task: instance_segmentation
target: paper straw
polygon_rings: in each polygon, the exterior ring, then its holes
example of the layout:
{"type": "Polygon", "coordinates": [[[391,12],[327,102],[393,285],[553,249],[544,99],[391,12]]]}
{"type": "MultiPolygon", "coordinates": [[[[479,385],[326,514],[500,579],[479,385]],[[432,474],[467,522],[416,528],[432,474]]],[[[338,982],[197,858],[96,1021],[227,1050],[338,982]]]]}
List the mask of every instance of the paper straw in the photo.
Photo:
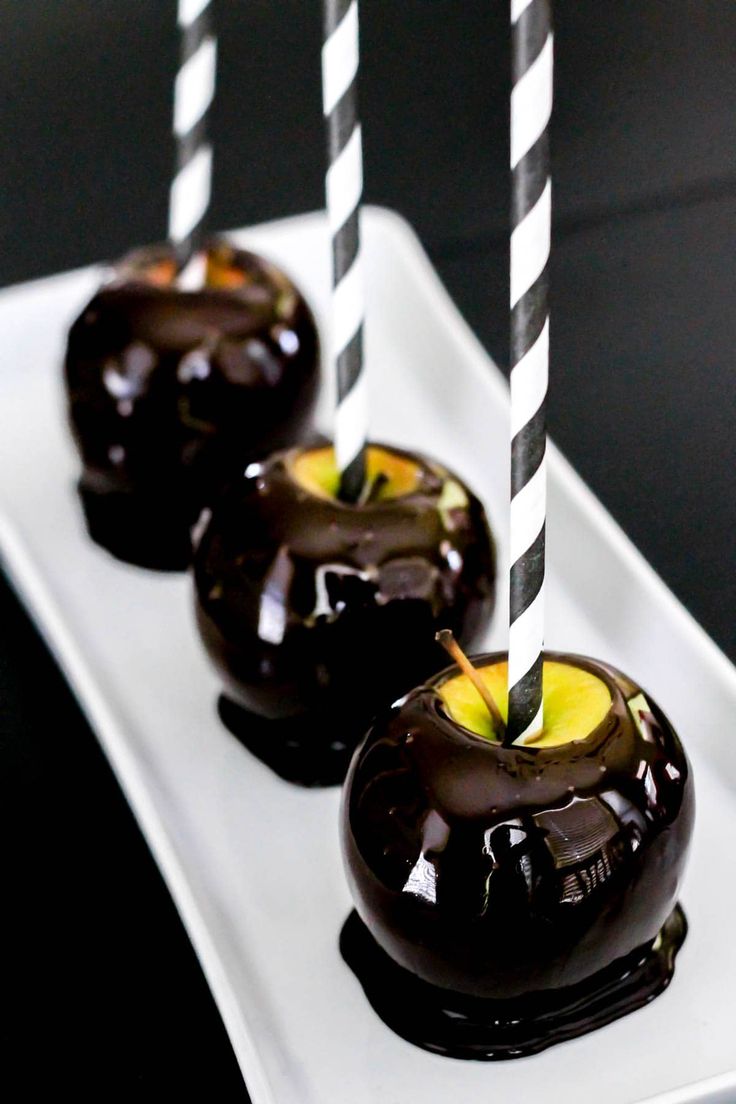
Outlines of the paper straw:
{"type": "Polygon", "coordinates": [[[180,287],[196,288],[205,282],[205,258],[201,255],[202,237],[210,200],[212,164],[212,149],[207,139],[208,112],[213,99],[215,88],[217,42],[211,31],[211,0],[179,0],[178,21],[181,37],[181,60],[175,82],[173,124],[176,152],[175,173],[170,192],[169,219],[169,237],[176,250],[179,273],[177,282],[180,287]]]}
{"type": "Polygon", "coordinates": [[[322,53],[323,108],[326,122],[327,140],[326,202],[332,242],[333,289],[332,304],[332,353],[336,382],[335,439],[336,463],[341,476],[340,496],[348,501],[357,501],[365,481],[365,451],[368,415],[363,357],[364,294],[360,242],[359,216],[363,182],[361,132],[357,108],[357,80],[359,65],[358,0],[324,0],[324,41],[322,53]]]}
{"type": "Polygon", "coordinates": [[[549,349],[548,266],[550,246],[551,218],[548,127],[552,104],[553,43],[550,0],[511,0],[512,78],[511,111],[512,228],[510,251],[511,361],[511,473],[509,682],[509,740],[522,743],[534,737],[543,726],[542,687],[544,631],[543,613],[545,560],[546,479],[545,464],[546,434],[545,412],[549,349]]]}

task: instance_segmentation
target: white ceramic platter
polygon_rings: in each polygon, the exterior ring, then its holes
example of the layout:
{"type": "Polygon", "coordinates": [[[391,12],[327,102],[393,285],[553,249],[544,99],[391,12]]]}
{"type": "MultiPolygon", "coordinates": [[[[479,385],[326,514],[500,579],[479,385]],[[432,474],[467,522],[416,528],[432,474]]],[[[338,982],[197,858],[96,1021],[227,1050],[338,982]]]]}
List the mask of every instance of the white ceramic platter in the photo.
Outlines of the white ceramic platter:
{"type": "MultiPolygon", "coordinates": [[[[698,802],[696,836],[683,898],[691,927],[671,988],[648,1007],[588,1036],[524,1060],[490,1064],[453,1061],[423,1052],[394,1036],[374,1014],[338,952],[338,932],[350,909],[337,842],[338,790],[302,791],[276,778],[221,727],[213,709],[218,686],[194,634],[189,578],[158,575],[117,563],[87,539],[73,488],[77,465],[64,420],[60,365],[66,328],[98,283],[99,271],[90,269],[12,289],[0,294],[0,406],[3,424],[0,471],[0,543],[6,567],[69,679],[105,748],[177,903],[224,1019],[254,1104],[427,1104],[543,1101],[547,1104],[722,1103],[736,1100],[736,1040],[733,993],[736,976],[736,672],[658,579],[559,454],[553,450],[550,464],[548,645],[604,657],[636,677],[667,711],[687,745],[694,764],[698,802]]],[[[483,497],[499,536],[502,565],[506,546],[508,415],[506,385],[449,300],[409,228],[391,213],[369,209],[363,216],[369,313],[367,357],[375,436],[440,456],[460,471],[483,497]]],[[[243,232],[241,241],[280,262],[299,282],[323,321],[328,300],[328,241],[324,221],[315,214],[243,232]]],[[[503,647],[506,591],[502,588],[490,646],[503,647]]]]}

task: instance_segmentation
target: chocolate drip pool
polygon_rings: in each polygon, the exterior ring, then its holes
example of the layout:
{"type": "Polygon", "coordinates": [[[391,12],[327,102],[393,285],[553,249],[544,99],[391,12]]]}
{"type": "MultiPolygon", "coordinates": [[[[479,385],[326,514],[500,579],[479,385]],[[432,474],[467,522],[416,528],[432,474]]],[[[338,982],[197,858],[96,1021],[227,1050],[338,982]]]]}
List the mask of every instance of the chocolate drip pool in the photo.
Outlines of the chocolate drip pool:
{"type": "Polygon", "coordinates": [[[357,976],[372,1007],[384,1022],[401,1037],[422,1048],[449,1057],[490,1061],[517,1058],[535,1054],[553,1045],[586,1034],[646,1005],[667,987],[674,973],[675,957],[688,931],[684,914],[678,904],[654,941],[611,964],[586,981],[554,990],[531,993],[518,999],[498,1000],[471,997],[428,984],[395,963],[377,943],[354,910],[350,915],[340,934],[340,950],[345,961],[357,976]]]}
{"type": "Polygon", "coordinates": [[[354,750],[354,740],[345,741],[345,726],[339,717],[324,715],[314,718],[300,716],[293,718],[269,719],[244,709],[223,694],[218,698],[217,709],[220,719],[227,729],[257,758],[283,779],[301,786],[311,788],[339,785],[343,782],[354,750]]]}

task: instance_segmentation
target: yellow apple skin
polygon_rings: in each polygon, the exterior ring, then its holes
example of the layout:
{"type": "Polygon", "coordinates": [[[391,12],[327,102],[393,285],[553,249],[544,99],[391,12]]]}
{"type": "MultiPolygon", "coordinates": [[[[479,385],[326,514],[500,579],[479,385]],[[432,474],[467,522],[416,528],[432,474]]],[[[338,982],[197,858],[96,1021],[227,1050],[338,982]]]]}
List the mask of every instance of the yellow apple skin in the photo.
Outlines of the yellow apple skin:
{"type": "MultiPolygon", "coordinates": [[[[587,738],[603,720],[611,707],[612,697],[608,685],[589,670],[572,663],[546,660],[543,667],[543,710],[544,724],[541,734],[533,740],[534,748],[553,747],[587,738]]],[[[491,741],[499,742],[498,736],[493,730],[490,715],[473,684],[464,674],[457,674],[438,685],[438,691],[447,707],[450,717],[465,728],[491,741]]],[[[479,672],[499,708],[503,721],[508,722],[508,662],[503,660],[493,664],[478,667],[479,672]]]]}
{"type": "MultiPolygon", "coordinates": [[[[448,669],[379,716],[353,758],[344,791],[341,819],[344,860],[356,910],[380,947],[395,963],[430,985],[468,996],[504,1000],[560,990],[587,981],[640,948],[650,947],[675,907],[695,816],[691,767],[674,729],[655,702],[632,681],[609,665],[581,656],[546,653],[550,674],[549,723],[552,731],[569,722],[574,740],[506,747],[452,718],[446,698],[459,669],[448,669]],[[576,681],[583,694],[571,704],[564,698],[576,681]]],[[[475,659],[493,685],[502,711],[505,653],[475,659]]],[[[452,701],[466,722],[477,707],[462,691],[452,701]]]]}
{"type": "MultiPolygon", "coordinates": [[[[369,493],[374,486],[376,492],[370,495],[371,501],[388,501],[417,492],[422,480],[422,465],[408,454],[389,449],[380,445],[369,445],[366,451],[366,482],[369,493]]],[[[334,450],[331,444],[319,447],[295,451],[289,461],[292,476],[297,483],[312,494],[324,499],[337,499],[340,477],[336,464],[334,450]]]]}

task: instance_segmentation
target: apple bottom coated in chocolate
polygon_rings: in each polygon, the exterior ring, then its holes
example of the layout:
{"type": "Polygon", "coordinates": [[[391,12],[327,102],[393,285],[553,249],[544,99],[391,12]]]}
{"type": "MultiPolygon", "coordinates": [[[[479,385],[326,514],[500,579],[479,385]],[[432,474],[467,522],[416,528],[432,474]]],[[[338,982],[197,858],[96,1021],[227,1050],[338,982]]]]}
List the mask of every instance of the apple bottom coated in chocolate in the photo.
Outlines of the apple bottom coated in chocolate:
{"type": "MultiPolygon", "coordinates": [[[[346,869],[356,909],[342,930],[341,950],[376,1011],[401,1036],[426,1049],[455,1057],[489,1060],[523,1056],[590,1031],[653,1000],[669,983],[687,925],[676,901],[692,830],[694,799],[690,765],[672,727],[654,702],[617,670],[591,659],[546,653],[544,671],[545,735],[536,745],[503,747],[484,731],[477,701],[454,669],[415,691],[377,720],[354,757],[344,790],[341,831],[346,869]]],[[[506,658],[498,653],[475,661],[505,717],[506,658]]]]}
{"type": "Polygon", "coordinates": [[[151,247],[130,255],[115,268],[112,281],[95,295],[71,328],[65,364],[70,420],[83,465],[79,491],[91,537],[118,557],[141,566],[169,570],[182,570],[191,562],[191,527],[225,481],[243,470],[246,462],[294,439],[309,429],[318,383],[318,342],[313,318],[297,289],[281,271],[255,255],[217,242],[208,249],[206,286],[193,292],[176,288],[174,255],[167,246],[151,247]]]}
{"type": "Polygon", "coordinates": [[[431,460],[393,448],[370,445],[367,456],[368,475],[363,499],[354,505],[337,499],[337,472],[330,446],[285,451],[251,467],[217,502],[194,556],[197,619],[204,644],[225,684],[219,712],[227,725],[251,750],[285,778],[310,786],[342,782],[352,751],[375,712],[440,669],[446,661],[433,636],[439,627],[448,627],[463,641],[471,642],[485,629],[493,608],[495,581],[495,549],[481,505],[458,478],[431,460]]]}

